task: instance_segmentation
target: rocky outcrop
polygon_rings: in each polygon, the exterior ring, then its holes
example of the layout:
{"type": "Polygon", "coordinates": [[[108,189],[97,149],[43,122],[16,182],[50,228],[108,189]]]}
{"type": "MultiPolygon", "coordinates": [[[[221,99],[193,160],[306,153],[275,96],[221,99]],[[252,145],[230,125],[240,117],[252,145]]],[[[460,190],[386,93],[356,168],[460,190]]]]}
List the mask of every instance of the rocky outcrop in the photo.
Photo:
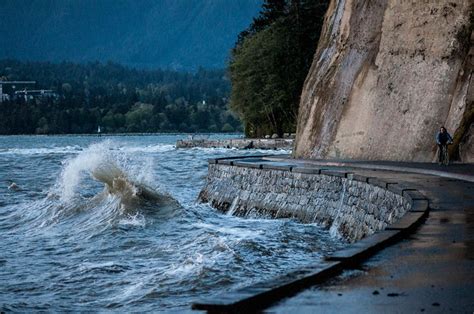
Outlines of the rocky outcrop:
{"type": "Polygon", "coordinates": [[[315,57],[303,89],[300,106],[294,156],[306,158],[347,158],[419,161],[432,161],[435,157],[434,136],[441,125],[445,125],[454,137],[453,155],[472,161],[473,83],[473,25],[472,0],[433,1],[395,0],[332,0],[325,18],[325,22],[315,57]]]}
{"type": "Polygon", "coordinates": [[[459,149],[460,159],[465,162],[474,163],[474,124],[471,123],[469,130],[465,135],[462,142],[460,144],[459,149]]]}
{"type": "Polygon", "coordinates": [[[194,148],[198,147],[203,148],[226,148],[249,149],[278,150],[277,149],[287,150],[291,150],[293,146],[293,139],[258,139],[240,138],[235,139],[186,139],[178,140],[176,144],[176,148],[194,148]]]}

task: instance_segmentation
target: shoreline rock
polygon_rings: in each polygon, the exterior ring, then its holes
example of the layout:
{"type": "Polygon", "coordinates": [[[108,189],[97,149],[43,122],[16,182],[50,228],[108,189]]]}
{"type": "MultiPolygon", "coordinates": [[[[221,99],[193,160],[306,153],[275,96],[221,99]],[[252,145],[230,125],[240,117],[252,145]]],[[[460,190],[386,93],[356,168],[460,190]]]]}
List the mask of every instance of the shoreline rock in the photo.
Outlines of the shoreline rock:
{"type": "Polygon", "coordinates": [[[197,147],[206,148],[225,148],[248,149],[255,149],[278,150],[276,149],[292,150],[294,139],[257,139],[239,138],[237,139],[227,139],[223,140],[211,139],[190,139],[178,140],[176,144],[176,148],[193,148],[197,147]]]}

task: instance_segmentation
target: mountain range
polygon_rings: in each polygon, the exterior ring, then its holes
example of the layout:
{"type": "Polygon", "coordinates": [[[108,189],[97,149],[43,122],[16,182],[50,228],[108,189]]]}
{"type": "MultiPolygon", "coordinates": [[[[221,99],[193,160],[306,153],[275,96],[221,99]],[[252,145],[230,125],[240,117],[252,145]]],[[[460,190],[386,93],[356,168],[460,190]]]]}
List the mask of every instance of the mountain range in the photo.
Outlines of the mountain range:
{"type": "Polygon", "coordinates": [[[221,68],[226,65],[230,50],[236,41],[238,33],[247,27],[260,10],[262,0],[1,0],[0,5],[0,58],[12,58],[22,60],[45,61],[69,61],[78,62],[99,61],[103,62],[111,61],[141,68],[165,68],[179,70],[192,70],[200,67],[211,68],[221,68]]]}

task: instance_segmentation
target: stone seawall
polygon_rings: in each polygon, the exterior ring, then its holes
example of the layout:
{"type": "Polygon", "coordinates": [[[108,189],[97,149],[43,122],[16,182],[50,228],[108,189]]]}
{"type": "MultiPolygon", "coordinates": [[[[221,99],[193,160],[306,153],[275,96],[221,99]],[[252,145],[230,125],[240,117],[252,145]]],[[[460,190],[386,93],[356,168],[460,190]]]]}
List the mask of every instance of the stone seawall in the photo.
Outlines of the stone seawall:
{"type": "Polygon", "coordinates": [[[280,149],[291,150],[293,147],[293,139],[252,139],[243,138],[239,139],[227,139],[223,140],[211,139],[190,139],[178,140],[176,144],[176,148],[192,148],[196,147],[211,148],[226,148],[249,149],[264,149],[273,150],[280,149]]]}
{"type": "Polygon", "coordinates": [[[275,166],[269,167],[261,164],[252,164],[251,160],[235,163],[229,160],[210,161],[206,185],[201,192],[199,197],[202,202],[208,202],[214,207],[221,211],[240,216],[265,215],[275,218],[295,218],[305,223],[316,223],[326,226],[350,242],[353,242],[383,229],[403,216],[411,208],[411,201],[400,195],[378,186],[368,183],[366,178],[361,178],[343,173],[295,167],[275,166]]]}

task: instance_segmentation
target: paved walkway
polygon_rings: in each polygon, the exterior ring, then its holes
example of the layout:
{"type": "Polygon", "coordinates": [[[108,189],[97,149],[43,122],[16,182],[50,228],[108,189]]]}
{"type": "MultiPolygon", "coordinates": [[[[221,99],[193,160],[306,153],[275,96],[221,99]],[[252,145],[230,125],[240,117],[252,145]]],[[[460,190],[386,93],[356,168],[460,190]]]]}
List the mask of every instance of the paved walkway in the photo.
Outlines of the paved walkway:
{"type": "Polygon", "coordinates": [[[389,170],[397,172],[407,172],[416,173],[461,180],[465,181],[474,182],[474,164],[462,164],[456,163],[452,164],[447,167],[433,163],[405,162],[379,161],[369,161],[335,160],[315,160],[291,159],[289,155],[284,155],[275,157],[269,156],[263,159],[278,162],[286,162],[294,164],[313,165],[319,167],[323,166],[326,167],[332,166],[340,168],[362,169],[371,170],[389,170]]]}
{"type": "Polygon", "coordinates": [[[301,313],[436,313],[474,313],[474,165],[453,165],[445,168],[434,164],[379,162],[373,163],[377,169],[365,167],[371,163],[345,161],[326,162],[267,158],[268,162],[295,164],[302,163],[309,164],[313,163],[325,168],[344,168],[363,175],[409,183],[420,191],[429,199],[431,211],[428,218],[410,238],[397,243],[383,250],[365,262],[357,269],[346,272],[327,283],[312,288],[272,306],[266,311],[280,313],[296,312],[301,313]],[[395,169],[399,171],[383,171],[384,165],[386,169],[395,169]],[[443,176],[438,176],[439,172],[443,172],[443,176]]]}

